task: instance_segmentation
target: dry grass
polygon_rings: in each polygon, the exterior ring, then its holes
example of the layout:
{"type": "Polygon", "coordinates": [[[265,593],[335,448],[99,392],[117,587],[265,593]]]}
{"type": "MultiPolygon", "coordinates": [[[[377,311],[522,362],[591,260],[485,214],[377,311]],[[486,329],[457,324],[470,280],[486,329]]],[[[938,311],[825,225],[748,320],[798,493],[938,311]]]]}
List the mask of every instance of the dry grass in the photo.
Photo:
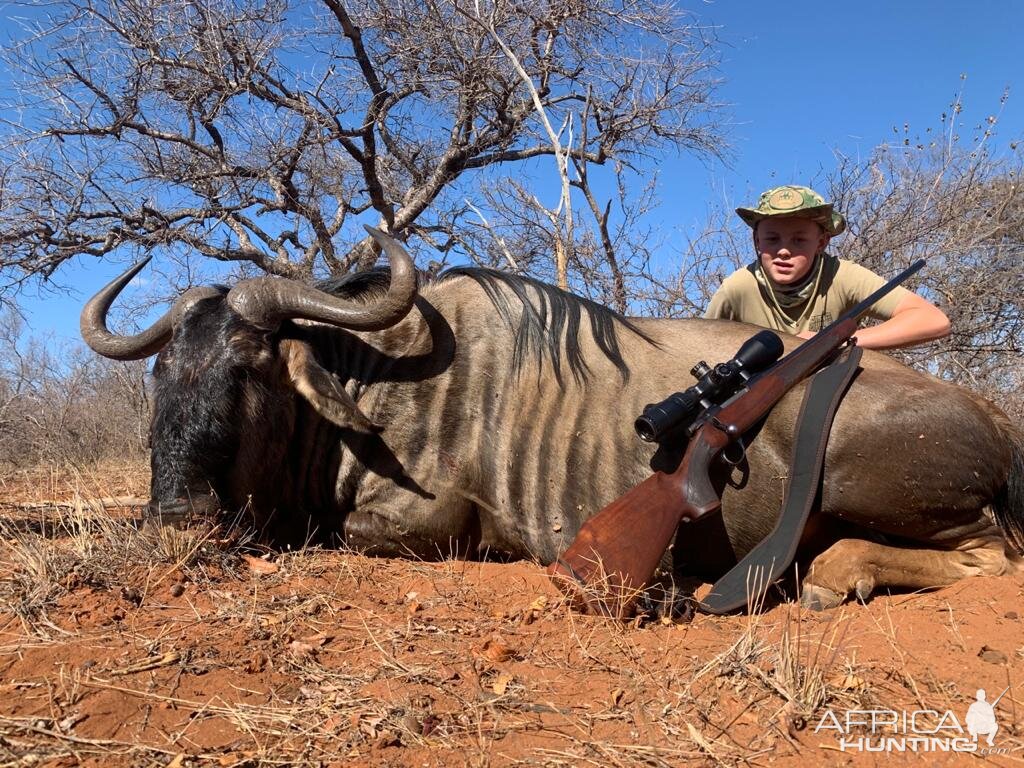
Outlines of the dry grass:
{"type": "Polygon", "coordinates": [[[219,575],[233,572],[236,552],[219,546],[213,528],[180,531],[169,527],[141,526],[130,510],[106,509],[83,493],[80,476],[76,476],[70,501],[29,505],[32,511],[28,515],[0,517],[0,598],[22,622],[26,632],[44,632],[52,625],[47,618],[47,612],[59,598],[83,587],[105,590],[121,590],[129,601],[140,602],[145,591],[158,585],[172,574],[179,578],[207,580],[212,572],[219,575]]]}
{"type": "MultiPolygon", "coordinates": [[[[0,666],[9,697],[0,697],[0,766],[28,763],[282,765],[597,765],[632,766],[801,764],[819,759],[813,727],[824,709],[854,708],[873,703],[963,707],[964,698],[907,640],[888,602],[874,611],[858,606],[824,615],[787,604],[737,617],[699,616],[691,623],[617,621],[574,614],[536,565],[375,559],[352,553],[312,549],[259,555],[206,531],[139,530],[131,512],[96,512],[81,478],[44,487],[47,497],[83,503],[0,518],[0,666]]],[[[942,601],[938,632],[972,648],[971,624],[960,608],[942,601]]],[[[92,494],[139,492],[138,488],[94,485],[92,494]]]]}

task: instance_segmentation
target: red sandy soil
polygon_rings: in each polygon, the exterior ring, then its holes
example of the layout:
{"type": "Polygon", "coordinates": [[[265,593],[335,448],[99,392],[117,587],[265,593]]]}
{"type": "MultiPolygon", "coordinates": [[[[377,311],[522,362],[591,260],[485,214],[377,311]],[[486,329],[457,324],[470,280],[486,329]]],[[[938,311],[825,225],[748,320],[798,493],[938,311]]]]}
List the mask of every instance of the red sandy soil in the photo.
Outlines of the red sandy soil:
{"type": "Polygon", "coordinates": [[[992,765],[1020,764],[1024,741],[1024,575],[975,578],[933,592],[876,597],[869,604],[816,613],[783,603],[753,616],[697,616],[691,623],[623,623],[573,614],[561,600],[538,565],[530,563],[420,562],[328,552],[245,554],[211,542],[143,541],[121,516],[94,527],[90,510],[32,508],[24,501],[144,494],[144,472],[110,469],[93,477],[8,473],[0,487],[0,645],[0,766],[9,765],[340,765],[421,766],[588,765],[958,765],[981,759],[992,765]],[[834,723],[861,709],[915,713],[919,732],[943,725],[937,736],[960,737],[946,711],[961,725],[979,687],[998,697],[996,754],[842,751],[834,723]]]}

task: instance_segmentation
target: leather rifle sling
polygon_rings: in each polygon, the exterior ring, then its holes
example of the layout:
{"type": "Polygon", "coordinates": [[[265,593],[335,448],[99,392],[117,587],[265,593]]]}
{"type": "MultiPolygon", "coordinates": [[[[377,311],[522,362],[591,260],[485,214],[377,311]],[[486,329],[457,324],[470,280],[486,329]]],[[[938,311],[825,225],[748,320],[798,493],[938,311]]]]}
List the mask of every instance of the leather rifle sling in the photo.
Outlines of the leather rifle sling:
{"type": "Polygon", "coordinates": [[[735,566],[716,582],[703,602],[697,603],[697,609],[711,614],[725,614],[753,605],[792,562],[803,530],[817,497],[829,435],[836,411],[857,370],[862,354],[861,348],[851,344],[846,353],[813,375],[802,402],[790,466],[789,479],[781,513],[771,533],[756,546],[735,566]]]}

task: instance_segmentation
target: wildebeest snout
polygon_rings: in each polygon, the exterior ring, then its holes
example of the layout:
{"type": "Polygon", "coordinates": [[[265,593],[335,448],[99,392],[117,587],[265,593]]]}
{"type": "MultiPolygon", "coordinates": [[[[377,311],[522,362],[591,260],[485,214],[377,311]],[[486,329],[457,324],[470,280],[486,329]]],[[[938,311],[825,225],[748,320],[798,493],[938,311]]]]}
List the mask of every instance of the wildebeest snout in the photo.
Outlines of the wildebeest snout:
{"type": "Polygon", "coordinates": [[[163,525],[181,527],[192,521],[210,520],[220,509],[219,502],[215,494],[211,493],[190,495],[186,498],[178,498],[163,500],[151,499],[146,510],[147,522],[163,525]]]}

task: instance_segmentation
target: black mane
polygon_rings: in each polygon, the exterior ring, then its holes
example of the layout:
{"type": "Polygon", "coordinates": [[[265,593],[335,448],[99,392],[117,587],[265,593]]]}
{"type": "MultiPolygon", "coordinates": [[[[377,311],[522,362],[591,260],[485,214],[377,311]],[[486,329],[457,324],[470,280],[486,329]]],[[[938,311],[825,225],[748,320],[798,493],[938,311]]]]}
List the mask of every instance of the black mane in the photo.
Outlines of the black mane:
{"type": "Polygon", "coordinates": [[[469,277],[480,285],[501,317],[516,334],[513,362],[518,369],[532,355],[539,363],[545,355],[550,360],[557,380],[562,384],[562,362],[564,357],[575,380],[579,382],[586,378],[589,370],[579,345],[579,328],[584,318],[589,324],[591,333],[600,350],[619,370],[624,381],[628,380],[630,371],[621,354],[618,335],[619,325],[651,344],[651,339],[627,319],[610,309],[588,299],[574,295],[557,287],[533,278],[515,275],[488,268],[455,267],[439,275],[440,281],[457,276],[469,277]],[[517,325],[513,306],[509,296],[498,287],[505,286],[515,297],[523,310],[517,325]]]}
{"type": "MultiPolygon", "coordinates": [[[[562,385],[563,361],[567,363],[574,379],[579,382],[587,378],[589,370],[579,345],[579,329],[584,318],[589,324],[591,333],[600,350],[619,370],[624,381],[628,380],[630,371],[621,354],[618,333],[619,325],[649,343],[655,342],[621,314],[588,299],[577,296],[540,280],[482,267],[454,267],[432,278],[421,272],[420,283],[441,284],[455,277],[466,277],[475,281],[485,292],[502,319],[515,333],[513,364],[519,370],[530,356],[541,362],[545,356],[550,360],[557,380],[562,385]],[[515,297],[514,303],[502,285],[515,297]],[[523,309],[516,320],[516,309],[523,309]]],[[[328,279],[317,284],[320,289],[344,298],[367,299],[386,290],[390,281],[390,271],[386,268],[375,269],[328,279]]]]}

